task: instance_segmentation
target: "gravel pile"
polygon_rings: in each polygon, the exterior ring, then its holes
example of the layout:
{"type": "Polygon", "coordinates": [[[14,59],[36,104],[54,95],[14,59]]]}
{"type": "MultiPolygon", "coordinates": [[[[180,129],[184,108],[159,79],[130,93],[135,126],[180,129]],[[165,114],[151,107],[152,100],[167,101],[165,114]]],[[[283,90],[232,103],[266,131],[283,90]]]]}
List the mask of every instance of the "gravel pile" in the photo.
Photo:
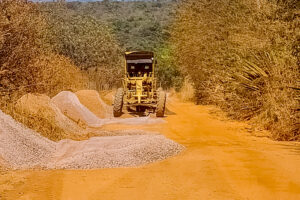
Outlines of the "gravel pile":
{"type": "Polygon", "coordinates": [[[51,99],[51,103],[55,105],[60,109],[62,113],[71,119],[76,122],[85,124],[90,127],[99,127],[103,125],[103,121],[99,118],[81,103],[76,95],[72,92],[66,91],[62,91],[51,99]]]}
{"type": "MultiPolygon", "coordinates": [[[[89,127],[96,128],[100,127],[106,124],[132,124],[130,125],[147,124],[162,123],[165,121],[159,118],[143,117],[121,118],[108,118],[102,119],[98,117],[85,106],[81,103],[75,93],[67,91],[62,91],[51,99],[51,103],[58,107],[63,114],[71,119],[76,122],[85,124],[89,127]]],[[[102,104],[100,98],[90,98],[97,101],[93,102],[96,103],[102,104]]],[[[113,111],[108,111],[111,112],[113,111]]]]}
{"type": "Polygon", "coordinates": [[[184,147],[168,139],[161,135],[152,134],[142,135],[111,136],[103,137],[95,137],[82,141],[62,140],[58,142],[54,142],[23,126],[23,125],[17,122],[9,116],[0,111],[0,155],[7,167],[15,169],[24,169],[40,167],[51,169],[81,169],[104,168],[123,167],[136,166],[153,162],[178,154],[184,147]]]}
{"type": "Polygon", "coordinates": [[[25,168],[37,166],[41,166],[49,160],[54,152],[56,147],[56,143],[51,141],[48,139],[31,130],[26,128],[21,124],[17,122],[9,116],[0,111],[0,155],[6,163],[10,168],[25,168]]]}
{"type": "Polygon", "coordinates": [[[28,93],[30,94],[26,94],[20,98],[17,102],[15,106],[15,108],[18,114],[20,114],[25,117],[32,116],[40,118],[46,119],[49,124],[51,123],[52,127],[58,127],[64,130],[69,133],[73,133],[77,135],[80,134],[85,134],[87,131],[82,128],[83,127],[78,126],[78,124],[66,116],[65,116],[57,106],[52,103],[50,97],[47,96],[42,94],[32,94],[28,93]]]}
{"type": "MultiPolygon", "coordinates": [[[[143,117],[139,117],[123,118],[125,119],[119,118],[108,118],[102,119],[98,117],[80,102],[77,96],[72,92],[67,91],[63,91],[59,93],[56,96],[51,99],[51,103],[58,107],[63,114],[68,117],[74,121],[79,123],[80,122],[87,125],[89,127],[93,128],[97,128],[102,126],[106,124],[129,124],[133,125],[144,124],[150,124],[161,123],[165,122],[164,120],[159,118],[143,117]]],[[[99,96],[99,98],[97,101],[101,98],[99,96]]]]}
{"type": "Polygon", "coordinates": [[[62,140],[57,145],[57,150],[54,155],[53,162],[49,163],[48,168],[78,169],[108,168],[121,167],[128,167],[141,165],[164,159],[180,152],[182,147],[161,135],[136,135],[132,136],[123,136],[101,137],[95,137],[85,141],[80,141],[62,140]]]}

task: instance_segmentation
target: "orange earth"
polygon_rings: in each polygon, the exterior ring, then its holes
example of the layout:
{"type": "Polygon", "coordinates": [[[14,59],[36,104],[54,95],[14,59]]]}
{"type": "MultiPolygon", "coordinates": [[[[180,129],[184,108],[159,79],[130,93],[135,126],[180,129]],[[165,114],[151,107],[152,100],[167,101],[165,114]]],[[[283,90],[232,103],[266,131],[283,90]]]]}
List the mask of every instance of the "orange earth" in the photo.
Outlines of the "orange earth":
{"type": "Polygon", "coordinates": [[[183,103],[177,100],[171,99],[167,108],[174,113],[165,118],[167,123],[152,125],[140,125],[136,126],[122,125],[108,125],[102,128],[107,130],[126,129],[140,129],[158,131],[170,138],[187,147],[181,154],[163,161],[135,168],[102,169],[88,170],[33,170],[0,172],[0,199],[37,200],[53,199],[74,200],[120,200],[124,199],[133,200],[164,200],[233,199],[300,199],[300,143],[276,142],[269,139],[261,132],[249,132],[249,128],[246,124],[227,120],[220,113],[216,108],[205,106],[197,106],[191,103],[183,103]]]}

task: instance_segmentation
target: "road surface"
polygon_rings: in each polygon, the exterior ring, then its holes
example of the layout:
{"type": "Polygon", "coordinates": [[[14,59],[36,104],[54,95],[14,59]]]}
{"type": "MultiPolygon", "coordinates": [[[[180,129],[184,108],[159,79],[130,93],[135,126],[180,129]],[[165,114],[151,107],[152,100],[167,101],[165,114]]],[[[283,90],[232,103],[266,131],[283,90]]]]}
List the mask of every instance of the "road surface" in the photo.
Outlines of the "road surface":
{"type": "Polygon", "coordinates": [[[0,199],[31,199],[96,200],[160,200],[237,199],[300,199],[300,143],[276,142],[269,139],[259,132],[249,133],[247,124],[226,120],[215,108],[207,106],[197,106],[191,103],[183,103],[175,99],[171,99],[168,105],[168,109],[175,113],[168,115],[165,119],[167,123],[155,125],[140,126],[118,125],[108,125],[103,128],[108,130],[125,129],[140,129],[158,131],[179,143],[183,144],[186,148],[181,154],[163,161],[136,168],[102,169],[92,170],[61,170],[47,171],[39,170],[13,171],[2,173],[0,180],[0,199]]]}

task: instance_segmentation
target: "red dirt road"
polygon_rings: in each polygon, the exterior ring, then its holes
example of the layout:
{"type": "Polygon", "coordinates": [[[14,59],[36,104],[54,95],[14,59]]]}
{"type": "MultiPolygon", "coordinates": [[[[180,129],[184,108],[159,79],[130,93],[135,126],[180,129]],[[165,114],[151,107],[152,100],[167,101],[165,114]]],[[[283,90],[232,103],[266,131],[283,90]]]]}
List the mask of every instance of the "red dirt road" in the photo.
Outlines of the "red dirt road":
{"type": "Polygon", "coordinates": [[[299,143],[276,142],[264,137],[250,136],[254,134],[246,131],[247,125],[240,123],[221,119],[210,112],[217,110],[211,107],[203,106],[197,106],[191,103],[183,103],[172,99],[167,107],[176,114],[165,117],[167,123],[155,125],[140,126],[114,125],[105,126],[104,129],[110,130],[123,129],[140,129],[158,131],[179,143],[183,144],[186,148],[181,154],[163,161],[136,168],[102,169],[92,170],[63,170],[45,171],[41,170],[17,171],[9,171],[0,175],[0,199],[47,199],[82,200],[86,199],[95,200],[120,200],[124,199],[133,200],[166,200],[225,199],[300,199],[300,147],[299,143]]]}

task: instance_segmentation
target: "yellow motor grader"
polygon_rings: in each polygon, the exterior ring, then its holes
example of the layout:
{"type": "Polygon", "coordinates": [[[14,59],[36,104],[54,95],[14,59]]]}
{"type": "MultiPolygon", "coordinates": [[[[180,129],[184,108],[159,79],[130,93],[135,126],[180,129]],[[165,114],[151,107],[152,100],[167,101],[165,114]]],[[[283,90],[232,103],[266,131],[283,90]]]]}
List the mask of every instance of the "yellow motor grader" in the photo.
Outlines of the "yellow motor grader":
{"type": "Polygon", "coordinates": [[[120,117],[122,114],[123,107],[126,107],[128,110],[132,109],[140,113],[144,113],[146,110],[155,112],[157,117],[162,117],[164,116],[166,100],[166,93],[160,88],[157,89],[157,85],[155,75],[155,66],[156,62],[154,58],[154,53],[145,51],[136,51],[132,52],[125,52],[125,75],[123,81],[123,87],[118,89],[115,96],[114,102],[113,113],[114,117],[120,117]]]}

